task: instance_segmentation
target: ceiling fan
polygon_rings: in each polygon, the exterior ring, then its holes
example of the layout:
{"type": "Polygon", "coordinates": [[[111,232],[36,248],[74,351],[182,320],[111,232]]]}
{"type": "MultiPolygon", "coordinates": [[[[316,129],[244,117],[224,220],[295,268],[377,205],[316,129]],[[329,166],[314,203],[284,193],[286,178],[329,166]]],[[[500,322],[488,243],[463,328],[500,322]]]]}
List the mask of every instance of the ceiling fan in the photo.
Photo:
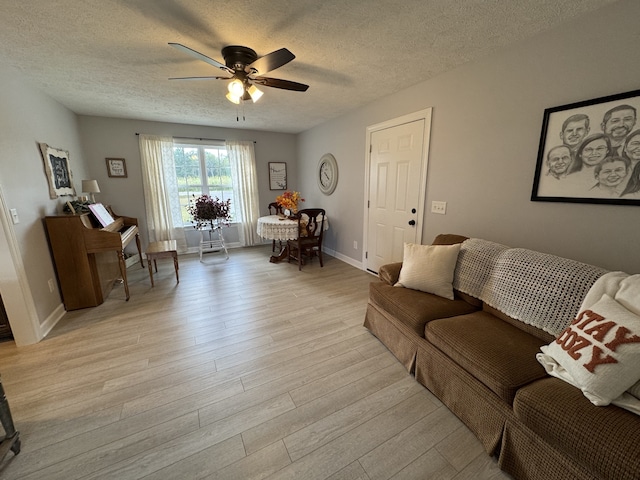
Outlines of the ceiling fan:
{"type": "Polygon", "coordinates": [[[224,76],[188,77],[170,78],[170,80],[191,80],[214,79],[231,80],[228,85],[229,92],[225,97],[237,105],[242,101],[251,100],[255,103],[263,94],[255,85],[295,91],[306,91],[310,86],[287,80],[261,76],[266,73],[281,67],[294,59],[295,55],[284,47],[259,58],[254,50],[243,46],[225,46],[221,52],[225,62],[224,64],[184,45],[170,42],[168,45],[224,71],[224,76]]]}

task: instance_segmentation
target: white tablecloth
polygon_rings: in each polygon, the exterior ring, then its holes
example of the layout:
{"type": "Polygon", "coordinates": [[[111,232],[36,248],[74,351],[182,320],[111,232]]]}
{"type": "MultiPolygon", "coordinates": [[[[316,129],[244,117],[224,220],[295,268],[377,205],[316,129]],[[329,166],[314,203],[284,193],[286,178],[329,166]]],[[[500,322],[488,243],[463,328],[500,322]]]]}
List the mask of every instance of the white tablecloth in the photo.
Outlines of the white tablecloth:
{"type": "MultiPolygon", "coordinates": [[[[257,233],[260,237],[271,240],[295,240],[298,235],[298,220],[291,220],[287,218],[283,219],[277,215],[268,215],[270,216],[259,217],[257,224],[257,233]]],[[[329,226],[328,218],[325,214],[324,226],[324,230],[327,230],[329,226]]]]}

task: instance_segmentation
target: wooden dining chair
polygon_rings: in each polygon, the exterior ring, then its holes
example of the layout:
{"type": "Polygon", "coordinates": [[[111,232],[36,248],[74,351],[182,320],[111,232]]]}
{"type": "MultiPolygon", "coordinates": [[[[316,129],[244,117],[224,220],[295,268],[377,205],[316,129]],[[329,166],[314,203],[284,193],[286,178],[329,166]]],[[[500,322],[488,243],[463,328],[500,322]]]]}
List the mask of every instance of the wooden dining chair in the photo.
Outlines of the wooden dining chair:
{"type": "Polygon", "coordinates": [[[299,270],[301,270],[303,261],[302,258],[304,254],[310,259],[314,256],[318,256],[320,262],[320,266],[323,267],[322,244],[324,229],[325,215],[325,210],[320,208],[311,208],[300,210],[297,215],[298,229],[298,238],[295,240],[287,240],[287,246],[289,251],[288,260],[290,264],[292,257],[298,261],[299,270]]]}
{"type": "MultiPolygon", "coordinates": [[[[276,215],[283,214],[283,210],[281,206],[277,203],[275,202],[271,202],[273,203],[269,203],[268,207],[269,215],[276,215]]],[[[276,242],[275,238],[272,242],[272,252],[275,251],[276,243],[276,242]]],[[[280,240],[279,243],[280,248],[282,247],[282,243],[280,240]]]]}

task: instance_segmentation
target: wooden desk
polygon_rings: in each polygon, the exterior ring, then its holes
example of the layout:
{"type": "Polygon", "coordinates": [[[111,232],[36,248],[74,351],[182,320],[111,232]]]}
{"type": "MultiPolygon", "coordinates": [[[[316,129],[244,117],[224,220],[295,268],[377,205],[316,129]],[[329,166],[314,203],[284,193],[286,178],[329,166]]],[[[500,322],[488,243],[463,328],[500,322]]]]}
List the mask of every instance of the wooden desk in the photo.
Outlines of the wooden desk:
{"type": "Polygon", "coordinates": [[[151,242],[146,251],[146,255],[148,264],[148,268],[152,287],[154,287],[153,273],[152,264],[151,266],[152,260],[157,273],[157,265],[156,260],[160,258],[173,258],[175,272],[177,283],[179,283],[179,275],[178,271],[179,269],[177,251],[177,244],[176,240],[165,241],[151,242]]]}

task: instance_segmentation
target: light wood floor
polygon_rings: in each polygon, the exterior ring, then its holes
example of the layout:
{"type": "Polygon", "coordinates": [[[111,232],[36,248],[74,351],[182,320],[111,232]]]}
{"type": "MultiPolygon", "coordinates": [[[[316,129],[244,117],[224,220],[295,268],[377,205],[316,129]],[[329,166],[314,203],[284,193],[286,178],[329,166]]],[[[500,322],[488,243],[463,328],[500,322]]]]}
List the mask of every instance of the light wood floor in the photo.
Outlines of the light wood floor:
{"type": "Polygon", "coordinates": [[[180,256],[180,283],[176,285],[172,261],[159,261],[155,288],[151,289],[148,273],[137,266],[129,267],[131,300],[125,303],[122,285],[116,286],[107,301],[99,307],[67,313],[48,338],[36,345],[17,349],[12,342],[0,344],[0,370],[17,429],[21,432],[22,450],[18,457],[10,453],[0,467],[0,479],[43,480],[98,479],[330,479],[334,480],[413,479],[507,479],[468,429],[427,390],[416,382],[376,338],[362,327],[369,283],[376,278],[327,255],[322,270],[316,260],[299,272],[296,264],[269,264],[270,246],[232,250],[228,261],[218,254],[208,254],[203,265],[196,256],[180,256]]]}

